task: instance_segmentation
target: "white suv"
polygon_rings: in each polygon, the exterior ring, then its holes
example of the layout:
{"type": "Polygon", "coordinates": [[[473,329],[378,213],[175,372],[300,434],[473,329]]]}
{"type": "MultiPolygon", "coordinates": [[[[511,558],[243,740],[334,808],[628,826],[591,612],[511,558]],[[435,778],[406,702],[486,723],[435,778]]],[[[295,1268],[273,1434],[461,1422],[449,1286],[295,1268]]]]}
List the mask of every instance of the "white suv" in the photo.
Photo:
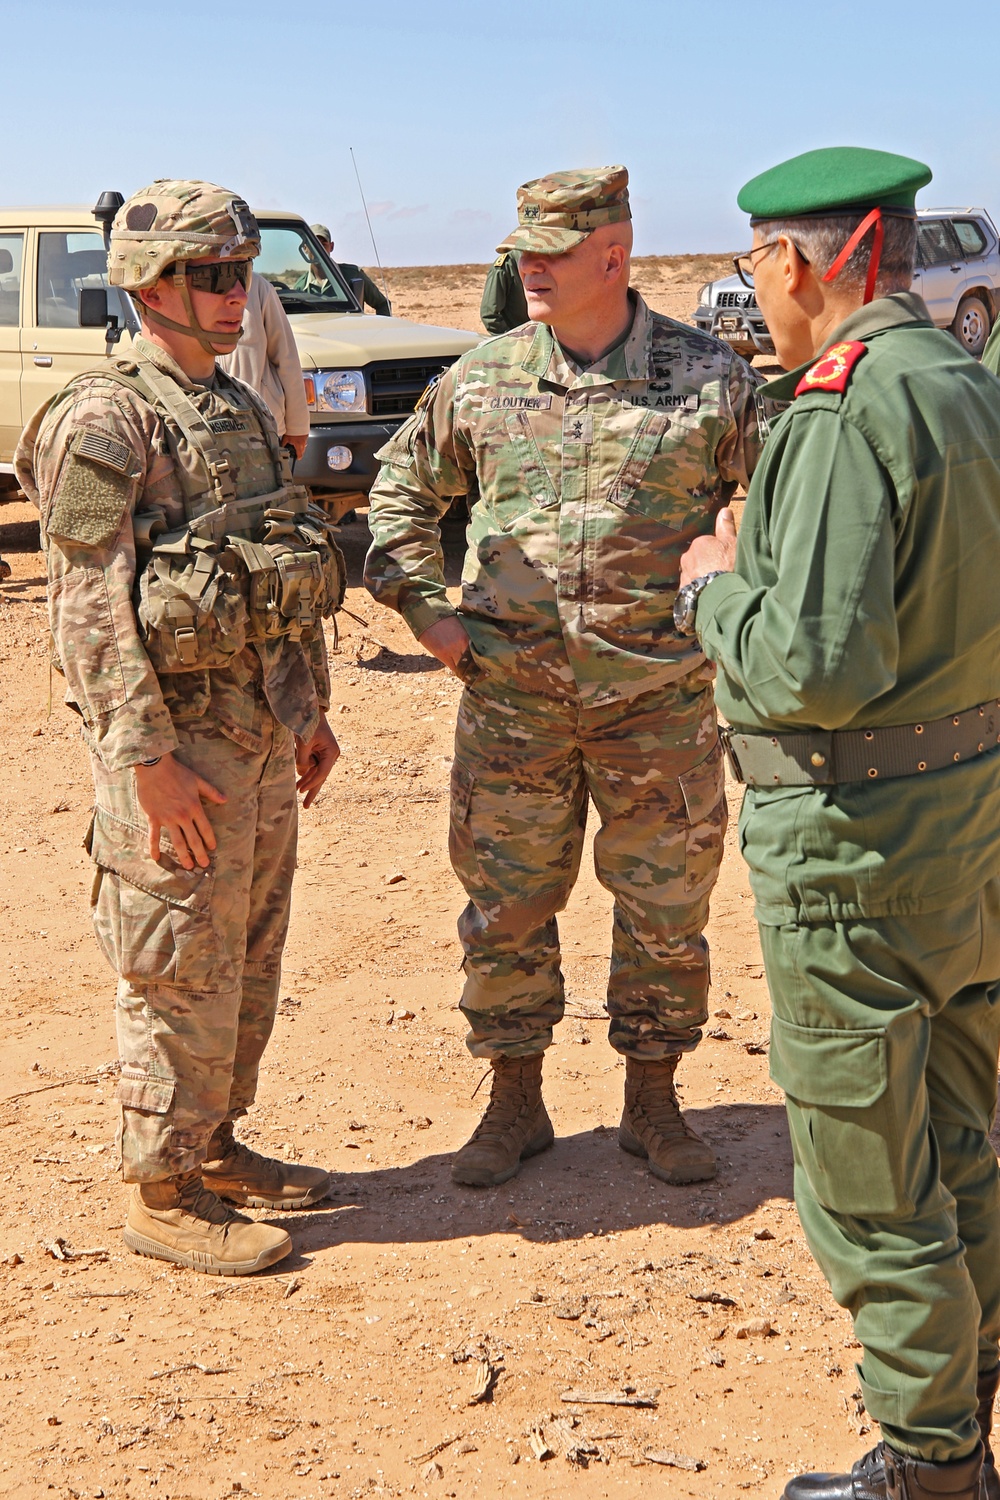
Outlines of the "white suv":
{"type": "MultiPolygon", "coordinates": [[[[912,290],[923,298],[936,326],[950,330],[972,355],[980,356],[1000,307],[1000,238],[990,215],[982,208],[960,209],[922,209],[917,212],[917,255],[912,290]]],[[[735,275],[704,285],[692,320],[696,326],[729,344],[748,360],[758,353],[774,356],[774,347],[753,293],[735,275]]]]}

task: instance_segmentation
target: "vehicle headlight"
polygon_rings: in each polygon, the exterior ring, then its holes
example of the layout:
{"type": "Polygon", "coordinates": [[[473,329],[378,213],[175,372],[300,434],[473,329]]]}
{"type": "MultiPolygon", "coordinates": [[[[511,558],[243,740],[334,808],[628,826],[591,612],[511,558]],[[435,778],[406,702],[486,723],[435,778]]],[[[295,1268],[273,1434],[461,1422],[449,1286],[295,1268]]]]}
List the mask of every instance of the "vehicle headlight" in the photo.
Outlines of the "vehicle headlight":
{"type": "Polygon", "coordinates": [[[699,292],[698,301],[698,305],[711,305],[711,294],[714,283],[710,282],[703,285],[699,292]]]}
{"type": "Polygon", "coordinates": [[[342,413],[367,410],[366,386],[363,371],[355,369],[318,371],[314,377],[316,409],[342,413]]]}

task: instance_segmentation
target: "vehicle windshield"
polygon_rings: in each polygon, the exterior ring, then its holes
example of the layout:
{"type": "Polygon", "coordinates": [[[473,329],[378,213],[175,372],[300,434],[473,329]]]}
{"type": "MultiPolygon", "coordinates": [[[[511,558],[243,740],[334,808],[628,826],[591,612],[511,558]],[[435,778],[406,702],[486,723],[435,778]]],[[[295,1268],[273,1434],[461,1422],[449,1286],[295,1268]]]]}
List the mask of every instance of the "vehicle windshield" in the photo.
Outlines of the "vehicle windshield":
{"type": "Polygon", "coordinates": [[[254,274],[263,276],[273,284],[286,313],[330,312],[353,312],[358,310],[355,300],[312,235],[304,227],[260,224],[261,252],[254,262],[254,274]]]}

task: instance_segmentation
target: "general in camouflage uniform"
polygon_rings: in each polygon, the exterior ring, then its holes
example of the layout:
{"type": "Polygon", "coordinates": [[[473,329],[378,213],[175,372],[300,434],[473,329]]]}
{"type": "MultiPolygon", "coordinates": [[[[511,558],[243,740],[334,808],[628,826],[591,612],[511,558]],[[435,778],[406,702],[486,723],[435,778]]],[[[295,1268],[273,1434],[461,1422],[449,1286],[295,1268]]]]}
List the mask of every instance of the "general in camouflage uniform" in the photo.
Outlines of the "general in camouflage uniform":
{"type": "Polygon", "coordinates": [[[595,852],[598,877],[616,900],[608,1002],[611,1044],[627,1058],[626,1105],[619,1141],[667,1181],[688,1182],[714,1175],[714,1154],[682,1121],[672,1081],[679,1056],[697,1045],[706,1013],[710,963],[703,931],[721,856],[726,817],[723,772],[708,668],[698,643],[678,637],[671,615],[681,553],[753,471],[761,440],[753,374],[716,340],[654,313],[627,287],[631,230],[625,168],[553,174],[519,189],[519,227],[500,249],[518,248],[533,323],[485,342],[449,369],[382,453],[383,468],[372,493],[366,583],[376,599],[401,613],[417,637],[464,677],[452,780],[451,855],[470,900],[459,922],[467,976],[462,1000],[471,1051],[494,1066],[493,1095],[483,1123],[453,1164],[454,1179],[475,1185],[501,1182],[553,1137],[541,1097],[541,1057],[565,1008],[556,918],[576,880],[590,799],[601,817],[595,852]],[[468,549],[457,613],[445,594],[439,522],[457,493],[471,500],[468,549]]]}
{"type": "Polygon", "coordinates": [[[315,1202],[330,1186],[327,1172],[262,1158],[234,1140],[232,1122],[253,1103],[259,1062],[273,1025],[296,853],[296,764],[308,806],[335,760],[338,749],[324,718],[330,692],[320,618],[339,602],[338,558],[304,491],[293,484],[268,410],[249,388],[216,368],[214,356],[234,347],[259,236],[245,203],[210,183],[160,181],[136,195],[119,211],[111,236],[110,280],[134,293],[144,328],[133,349],[76,378],[31,420],[16,456],[18,479],[40,508],[55,651],[91,754],[97,804],[88,843],[95,866],[93,912],[100,945],[119,976],[117,1004],[124,1178],[135,1184],[124,1238],[132,1249],[205,1271],[239,1275],[273,1263],[292,1248],[286,1231],[236,1215],[224,1202],[286,1209],[315,1202]]]}

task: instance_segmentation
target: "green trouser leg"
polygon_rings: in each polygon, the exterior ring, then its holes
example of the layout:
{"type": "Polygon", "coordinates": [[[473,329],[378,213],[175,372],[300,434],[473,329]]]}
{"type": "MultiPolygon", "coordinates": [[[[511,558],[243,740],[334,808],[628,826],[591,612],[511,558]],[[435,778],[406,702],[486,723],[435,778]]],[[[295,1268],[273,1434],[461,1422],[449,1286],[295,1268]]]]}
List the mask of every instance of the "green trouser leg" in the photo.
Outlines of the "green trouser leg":
{"type": "Polygon", "coordinates": [[[971,898],[941,911],[915,916],[760,928],[773,1006],[771,1075],[785,1091],[795,1166],[795,1198],[807,1240],[839,1303],[850,1311],[865,1355],[858,1369],[867,1407],[892,1449],[936,1463],[964,1458],[976,1448],[976,1372],[995,1367],[1000,1336],[1000,1176],[989,1136],[995,1114],[1000,1023],[1000,881],[993,881],[971,898]]]}
{"type": "Polygon", "coordinates": [[[469,1047],[475,1055],[493,1058],[534,1055],[549,1044],[564,1007],[556,915],[564,907],[579,871],[588,802],[592,799],[602,822],[593,846],[598,879],[616,898],[608,1002],[611,1044],[622,1053],[653,1060],[694,1047],[707,1014],[709,963],[703,932],[721,857],[726,817],[722,764],[711,695],[700,682],[689,689],[682,684],[599,709],[587,709],[576,699],[554,700],[525,695],[485,679],[464,694],[458,717],[452,784],[450,847],[454,867],[471,900],[459,920],[467,976],[461,1006],[470,1024],[469,1047]]]}

